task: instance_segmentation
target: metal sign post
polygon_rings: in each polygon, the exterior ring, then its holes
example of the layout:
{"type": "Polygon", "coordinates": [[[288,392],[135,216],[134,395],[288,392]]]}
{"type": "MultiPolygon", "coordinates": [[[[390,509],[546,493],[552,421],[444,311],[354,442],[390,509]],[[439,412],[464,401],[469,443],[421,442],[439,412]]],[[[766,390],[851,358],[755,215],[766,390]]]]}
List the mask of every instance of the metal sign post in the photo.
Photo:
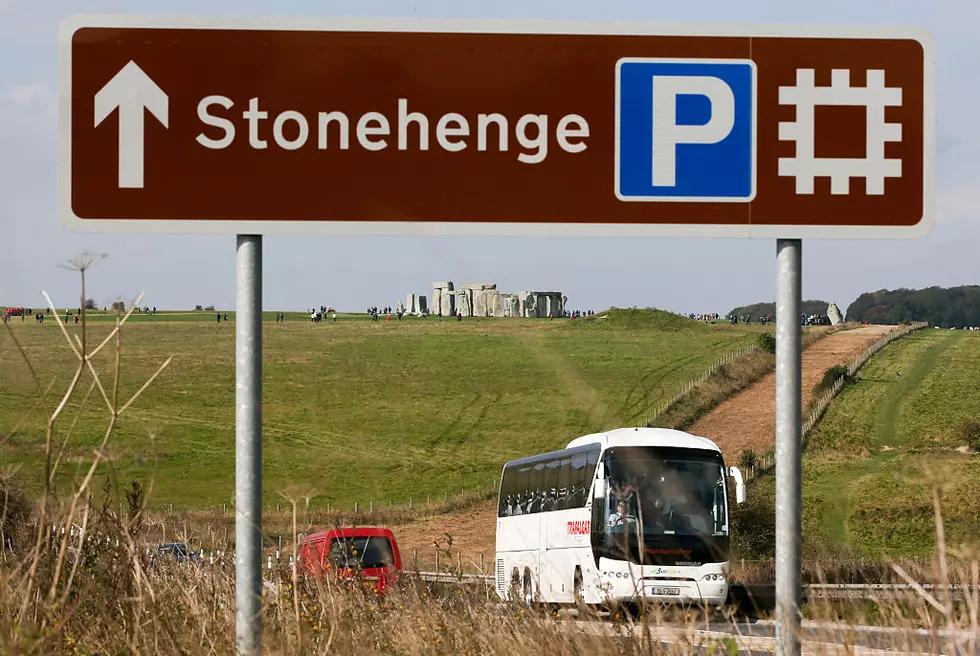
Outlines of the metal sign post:
{"type": "Polygon", "coordinates": [[[236,261],[236,500],[235,508],[236,520],[235,562],[236,570],[236,627],[237,647],[240,654],[259,654],[261,649],[262,575],[261,531],[262,521],[262,240],[262,235],[238,235],[236,261]]]}
{"type": "Polygon", "coordinates": [[[797,239],[777,239],[776,347],[776,582],[776,651],[779,656],[798,656],[800,652],[801,555],[801,380],[802,368],[801,345],[801,261],[802,241],[797,239]]]}

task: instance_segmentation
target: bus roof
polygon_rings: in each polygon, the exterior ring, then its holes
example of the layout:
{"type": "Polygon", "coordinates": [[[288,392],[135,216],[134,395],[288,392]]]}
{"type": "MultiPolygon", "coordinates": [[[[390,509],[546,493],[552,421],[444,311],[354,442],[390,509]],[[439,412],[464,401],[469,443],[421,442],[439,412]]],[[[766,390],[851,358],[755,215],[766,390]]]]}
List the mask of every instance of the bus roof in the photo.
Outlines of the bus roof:
{"type": "Polygon", "coordinates": [[[620,428],[608,431],[583,436],[570,441],[566,448],[572,448],[587,444],[599,444],[604,448],[619,446],[657,446],[702,449],[720,451],[719,447],[711,440],[682,431],[663,428],[631,427],[633,428],[620,428]]]}
{"type": "Polygon", "coordinates": [[[638,427],[613,429],[609,431],[591,434],[575,438],[563,449],[512,460],[505,463],[504,468],[527,465],[551,460],[557,457],[567,457],[597,449],[621,446],[655,446],[709,450],[721,453],[719,447],[709,439],[673,429],[638,427]]]}

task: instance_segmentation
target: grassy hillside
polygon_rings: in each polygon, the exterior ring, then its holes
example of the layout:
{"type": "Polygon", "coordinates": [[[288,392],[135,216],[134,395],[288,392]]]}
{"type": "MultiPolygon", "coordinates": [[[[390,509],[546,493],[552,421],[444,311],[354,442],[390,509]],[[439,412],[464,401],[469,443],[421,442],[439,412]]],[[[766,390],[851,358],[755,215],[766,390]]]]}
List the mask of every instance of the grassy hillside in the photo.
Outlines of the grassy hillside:
{"type": "MultiPolygon", "coordinates": [[[[564,445],[569,439],[593,430],[644,422],[656,406],[723,355],[750,342],[752,333],[725,325],[707,326],[653,311],[633,311],[628,320],[586,321],[409,319],[373,322],[342,317],[340,322],[314,325],[295,315],[283,326],[269,313],[264,328],[264,485],[266,504],[276,504],[282,489],[313,488],[320,504],[415,499],[493,481],[505,460],[564,445]]],[[[201,506],[230,502],[234,492],[234,323],[217,323],[210,313],[163,313],[153,316],[135,316],[123,335],[121,398],[128,398],[168,356],[175,356],[171,366],[121,420],[109,453],[113,474],[124,484],[132,478],[154,481],[152,505],[201,506]]],[[[0,449],[0,465],[18,465],[36,486],[42,470],[45,412],[37,406],[38,389],[6,330],[0,329],[0,430],[13,432],[0,449]]],[[[105,427],[105,406],[97,390],[79,411],[92,380],[86,376],[56,429],[58,444],[78,418],[61,467],[64,476],[74,475],[91,457],[105,427]]],[[[74,372],[75,360],[52,319],[39,326],[30,319],[9,324],[28,354],[44,388],[53,382],[59,396],[74,372]]],[[[112,382],[109,348],[95,359],[107,387],[112,382]]],[[[110,328],[108,320],[91,324],[89,343],[100,341],[110,328]]]]}
{"type": "Polygon", "coordinates": [[[935,529],[929,473],[944,485],[944,510],[948,542],[980,542],[980,456],[966,453],[963,423],[980,417],[980,337],[974,333],[940,330],[923,330],[888,346],[859,374],[860,380],[843,391],[806,444],[803,474],[804,523],[807,539],[832,551],[856,550],[868,556],[927,556],[933,551],[935,529]]]}

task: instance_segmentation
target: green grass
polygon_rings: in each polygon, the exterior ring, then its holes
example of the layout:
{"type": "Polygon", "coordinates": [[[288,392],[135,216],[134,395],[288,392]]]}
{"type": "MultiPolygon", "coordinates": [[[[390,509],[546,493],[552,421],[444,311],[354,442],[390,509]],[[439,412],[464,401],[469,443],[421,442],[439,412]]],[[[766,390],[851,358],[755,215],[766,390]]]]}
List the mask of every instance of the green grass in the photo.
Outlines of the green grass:
{"type": "Polygon", "coordinates": [[[956,450],[966,444],[959,430],[964,420],[980,418],[980,336],[966,332],[927,329],[893,343],[883,350],[858,374],[859,380],[841,393],[807,442],[803,468],[803,495],[805,538],[816,548],[836,552],[856,552],[866,556],[927,556],[933,551],[935,526],[929,472],[943,484],[945,525],[950,544],[980,542],[980,457],[956,450]]]}
{"type": "MultiPolygon", "coordinates": [[[[753,333],[726,325],[705,326],[654,312],[640,312],[619,323],[615,313],[610,323],[556,320],[448,320],[407,318],[389,323],[345,316],[336,323],[316,324],[292,314],[283,326],[269,312],[264,327],[264,501],[274,507],[281,491],[311,488],[319,494],[314,504],[420,499],[493,482],[505,460],[563,446],[569,439],[597,430],[644,423],[654,408],[723,355],[751,342],[753,333]]],[[[134,478],[155,483],[150,501],[153,506],[201,507],[233,501],[235,436],[234,323],[217,323],[212,313],[161,313],[150,316],[136,315],[124,330],[120,397],[127,400],[169,355],[175,356],[170,367],[121,419],[109,450],[109,472],[123,484],[134,478]]],[[[0,427],[11,432],[0,450],[0,464],[20,467],[37,488],[43,465],[45,411],[36,404],[38,389],[6,330],[0,328],[0,427]]],[[[106,426],[106,407],[97,389],[79,412],[92,378],[86,375],[57,425],[56,443],[64,439],[77,416],[58,484],[63,487],[90,460],[106,426]]],[[[54,406],[74,371],[75,360],[52,318],[39,326],[29,319],[9,325],[27,352],[44,386],[55,382],[48,407],[54,406]]],[[[95,360],[105,386],[111,386],[112,361],[107,347],[95,360]]],[[[89,343],[98,343],[111,327],[98,313],[90,326],[89,343]]]]}

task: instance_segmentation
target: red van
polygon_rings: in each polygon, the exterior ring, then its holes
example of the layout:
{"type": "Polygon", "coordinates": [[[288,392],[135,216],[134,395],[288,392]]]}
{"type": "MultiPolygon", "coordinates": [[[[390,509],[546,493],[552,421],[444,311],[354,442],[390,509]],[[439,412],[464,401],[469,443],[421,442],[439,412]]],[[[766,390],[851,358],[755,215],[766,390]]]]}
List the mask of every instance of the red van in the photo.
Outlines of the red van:
{"type": "Polygon", "coordinates": [[[323,571],[332,571],[342,578],[360,578],[366,581],[375,581],[375,591],[382,593],[396,581],[402,569],[402,562],[395,537],[389,529],[380,527],[362,527],[327,530],[307,535],[300,543],[299,568],[311,574],[323,571]]]}

